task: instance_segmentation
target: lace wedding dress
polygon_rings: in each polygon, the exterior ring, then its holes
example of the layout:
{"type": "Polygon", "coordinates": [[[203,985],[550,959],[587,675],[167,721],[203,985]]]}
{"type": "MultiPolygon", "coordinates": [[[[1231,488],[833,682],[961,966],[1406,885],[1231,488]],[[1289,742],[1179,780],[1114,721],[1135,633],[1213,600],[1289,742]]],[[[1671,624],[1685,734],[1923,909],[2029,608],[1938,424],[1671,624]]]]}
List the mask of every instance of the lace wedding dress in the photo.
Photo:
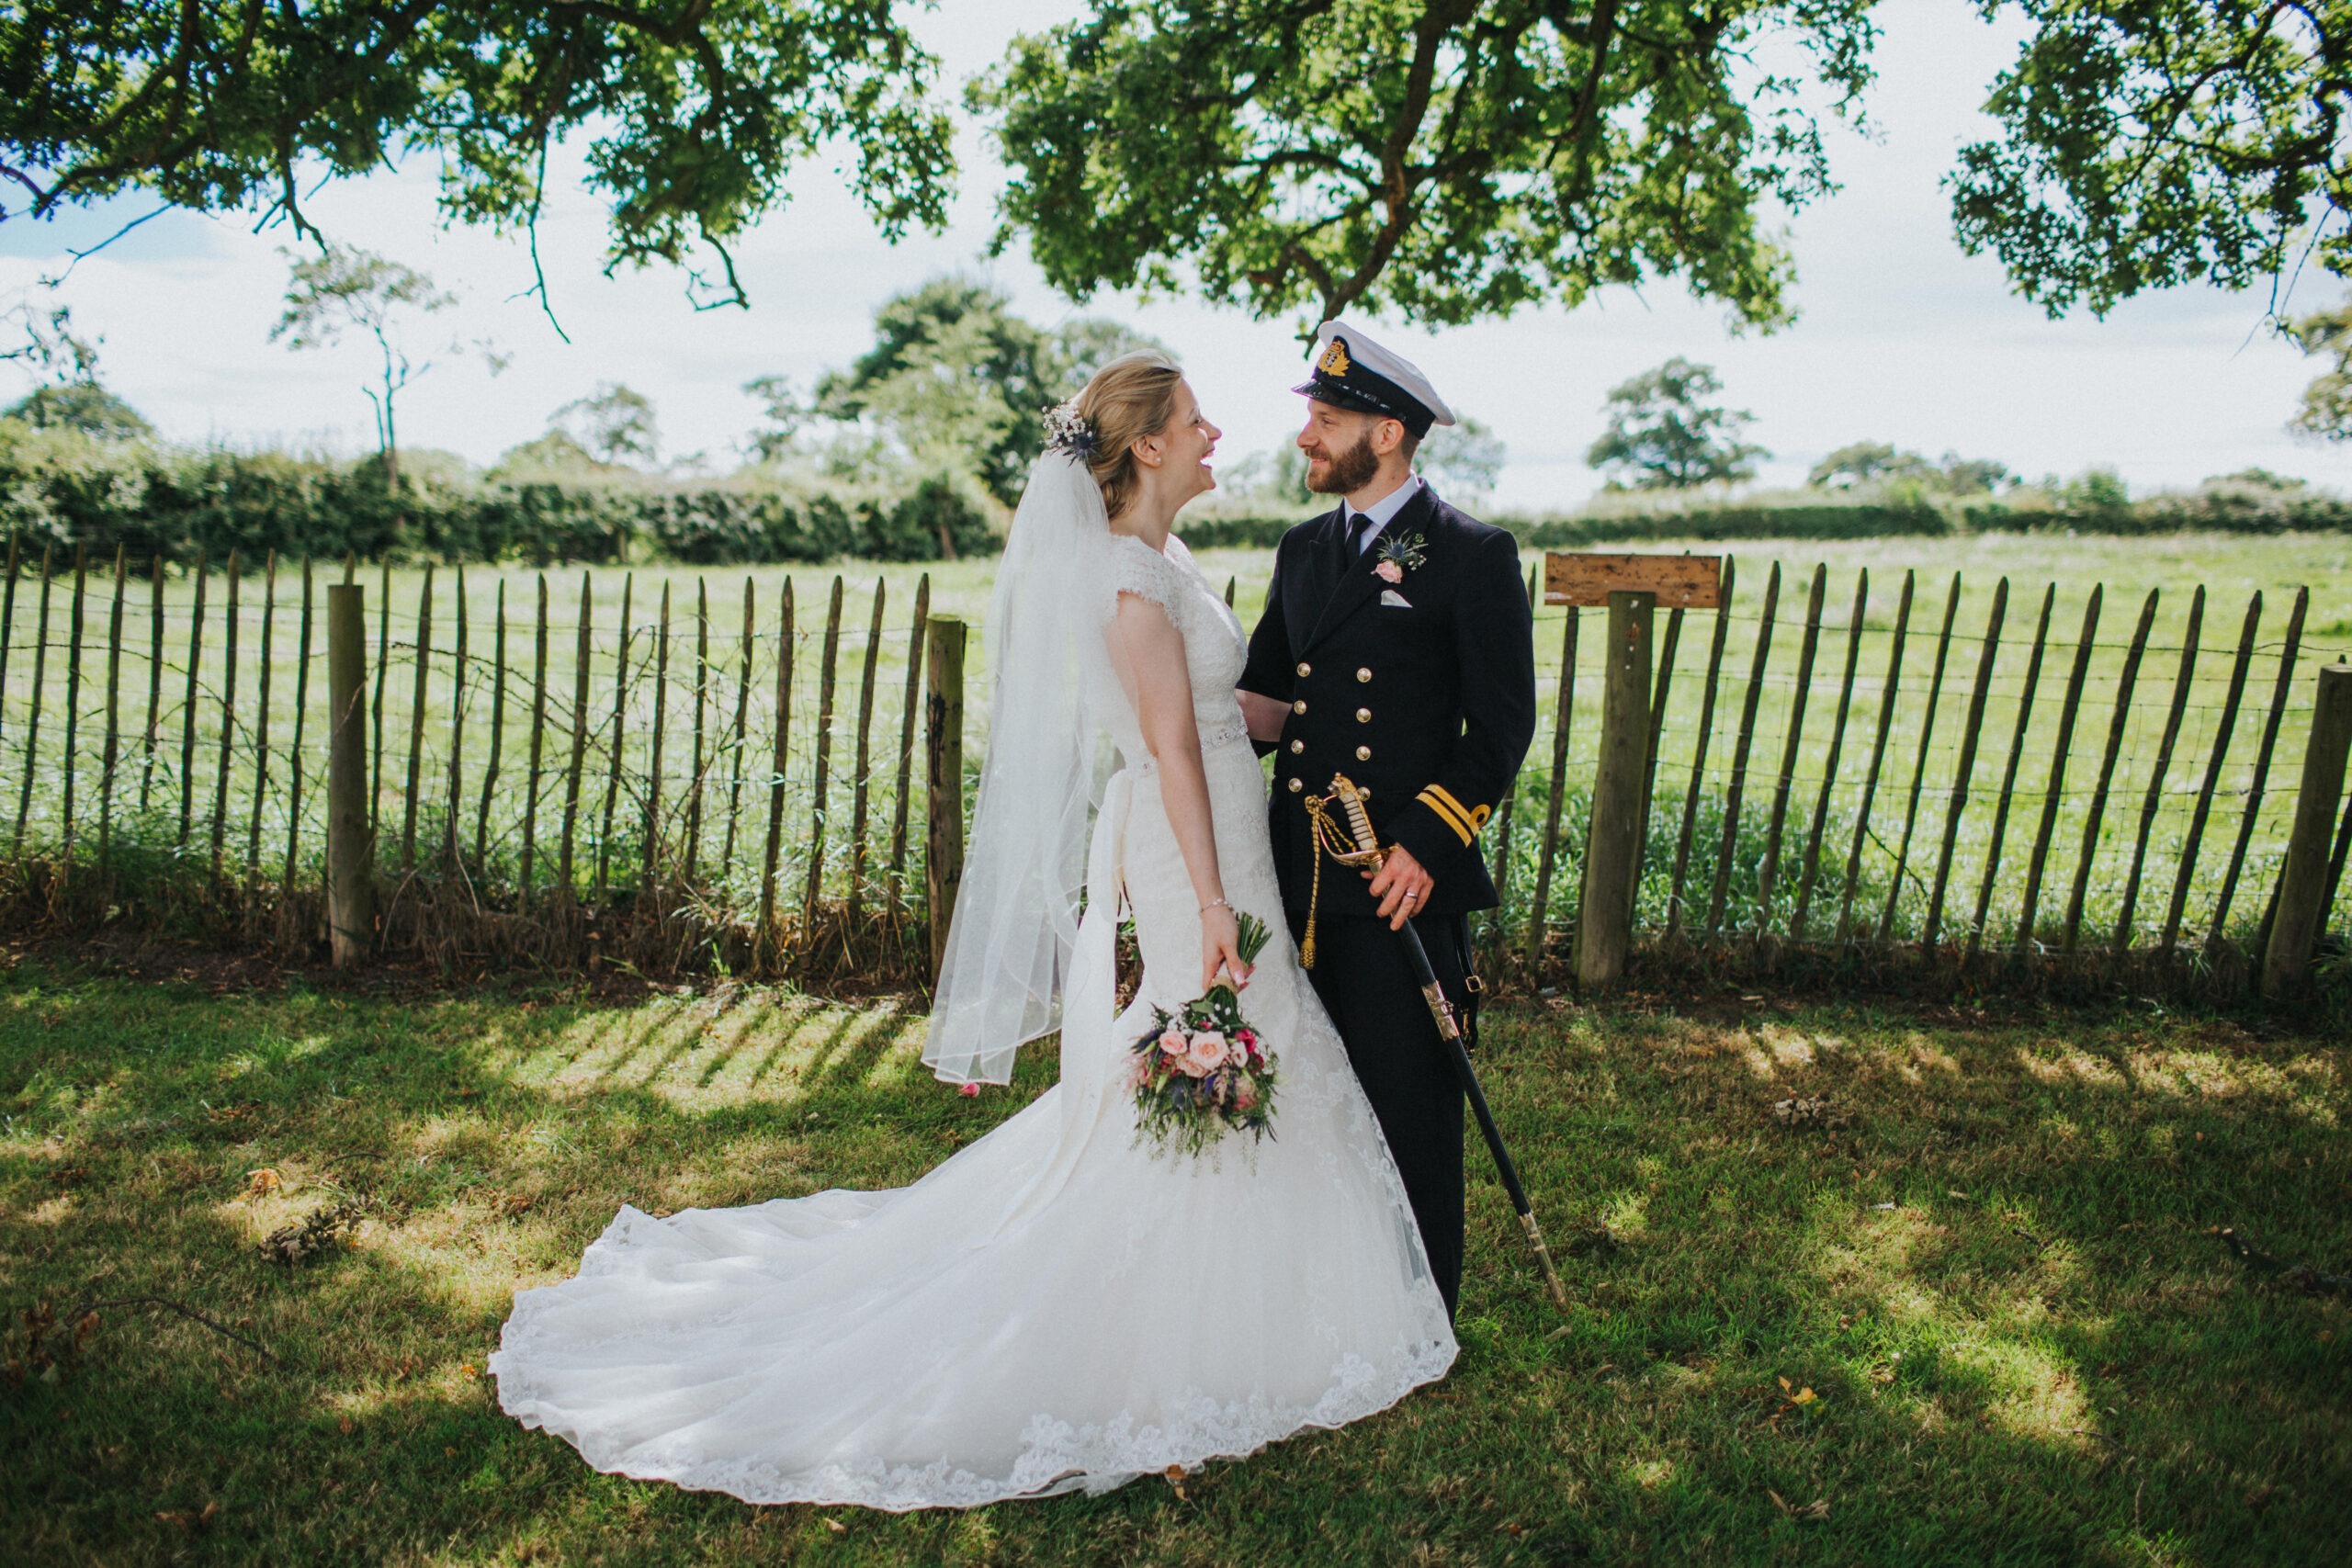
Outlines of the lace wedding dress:
{"type": "MultiPolygon", "coordinates": [[[[903,1190],[844,1191],[658,1218],[625,1206],[564,1283],[521,1292],[491,1365],[506,1412],[570,1440],[597,1470],[728,1492],[751,1503],[812,1502],[900,1510],[1106,1488],[1166,1467],[1245,1454],[1306,1427],[1333,1427],[1380,1410],[1447,1371],[1456,1346],[1382,1133],[1284,936],[1268,945],[1241,999],[1247,1015],[1278,1053],[1283,1078],[1273,1137],[1195,1161],[1139,1146],[1121,1068],[1154,1003],[1174,1006],[1198,992],[1201,939],[1196,902],[1132,707],[1116,696],[1104,717],[1121,759],[1087,836],[1087,913],[1059,976],[1060,1081],[1020,1113],[903,1190]],[[1144,960],[1140,994],[1115,1019],[1110,914],[1123,891],[1144,960]]],[[[1234,905],[1284,931],[1268,842],[1262,779],[1232,690],[1245,660],[1242,628],[1173,538],[1164,553],[1115,536],[1089,570],[1162,606],[1183,636],[1226,891],[1234,905]]]]}

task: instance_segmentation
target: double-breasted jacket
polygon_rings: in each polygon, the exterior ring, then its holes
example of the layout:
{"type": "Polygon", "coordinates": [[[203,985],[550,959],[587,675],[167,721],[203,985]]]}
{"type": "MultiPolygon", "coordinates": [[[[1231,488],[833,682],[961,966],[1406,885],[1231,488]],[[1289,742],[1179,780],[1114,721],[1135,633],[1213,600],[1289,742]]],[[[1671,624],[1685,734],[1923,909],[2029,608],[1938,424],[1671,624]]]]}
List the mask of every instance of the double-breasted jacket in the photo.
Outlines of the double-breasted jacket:
{"type": "MultiPolygon", "coordinates": [[[[1495,906],[1497,892],[1478,848],[1480,832],[1510,787],[1533,733],[1536,705],[1531,615],[1513,536],[1444,504],[1425,483],[1360,556],[1351,553],[1340,508],[1290,530],[1280,542],[1266,608],[1252,636],[1241,687],[1290,705],[1274,758],[1270,809],[1273,854],[1286,904],[1303,912],[1310,901],[1317,851],[1305,803],[1342,773],[1370,792],[1370,818],[1383,842],[1403,845],[1435,878],[1429,913],[1456,913],[1495,906]],[[1390,559],[1394,582],[1378,569],[1390,559]]],[[[1318,910],[1325,916],[1368,916],[1377,911],[1363,876],[1335,863],[1323,867],[1318,910]]]]}

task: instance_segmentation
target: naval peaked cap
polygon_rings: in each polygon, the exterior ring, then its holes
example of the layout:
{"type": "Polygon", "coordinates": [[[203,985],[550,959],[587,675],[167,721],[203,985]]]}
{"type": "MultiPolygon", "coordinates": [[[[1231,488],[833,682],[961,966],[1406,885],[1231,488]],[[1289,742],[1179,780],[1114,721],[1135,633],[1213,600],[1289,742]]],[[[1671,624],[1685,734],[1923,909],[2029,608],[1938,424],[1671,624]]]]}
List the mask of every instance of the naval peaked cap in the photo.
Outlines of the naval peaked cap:
{"type": "Polygon", "coordinates": [[[1337,406],[1397,419],[1419,439],[1434,424],[1454,425],[1455,416],[1425,376],[1414,365],[1373,341],[1350,322],[1334,319],[1318,328],[1309,380],[1293,390],[1337,406]]]}

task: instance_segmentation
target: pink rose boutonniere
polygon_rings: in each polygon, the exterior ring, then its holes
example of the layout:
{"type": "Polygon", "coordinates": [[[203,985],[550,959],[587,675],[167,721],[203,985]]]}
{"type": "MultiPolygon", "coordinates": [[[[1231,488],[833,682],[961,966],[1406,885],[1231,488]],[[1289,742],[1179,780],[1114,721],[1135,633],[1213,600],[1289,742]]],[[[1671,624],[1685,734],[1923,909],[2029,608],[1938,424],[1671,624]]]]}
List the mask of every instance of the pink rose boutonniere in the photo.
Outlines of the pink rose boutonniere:
{"type": "Polygon", "coordinates": [[[1374,574],[1391,585],[1402,584],[1407,571],[1419,569],[1426,564],[1424,535],[1417,534],[1402,536],[1383,536],[1378,547],[1378,558],[1374,568],[1374,574]]]}

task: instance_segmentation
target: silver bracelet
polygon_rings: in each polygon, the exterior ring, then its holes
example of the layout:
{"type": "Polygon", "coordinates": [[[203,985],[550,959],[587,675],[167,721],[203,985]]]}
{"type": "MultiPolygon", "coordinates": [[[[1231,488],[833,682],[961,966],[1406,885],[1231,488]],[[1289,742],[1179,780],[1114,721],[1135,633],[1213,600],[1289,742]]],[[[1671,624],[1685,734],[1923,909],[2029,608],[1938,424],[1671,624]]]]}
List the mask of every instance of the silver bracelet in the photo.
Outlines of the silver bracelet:
{"type": "Polygon", "coordinates": [[[1200,912],[1204,914],[1210,909],[1221,907],[1230,909],[1234,908],[1227,899],[1222,897],[1200,905],[1200,912]]]}

